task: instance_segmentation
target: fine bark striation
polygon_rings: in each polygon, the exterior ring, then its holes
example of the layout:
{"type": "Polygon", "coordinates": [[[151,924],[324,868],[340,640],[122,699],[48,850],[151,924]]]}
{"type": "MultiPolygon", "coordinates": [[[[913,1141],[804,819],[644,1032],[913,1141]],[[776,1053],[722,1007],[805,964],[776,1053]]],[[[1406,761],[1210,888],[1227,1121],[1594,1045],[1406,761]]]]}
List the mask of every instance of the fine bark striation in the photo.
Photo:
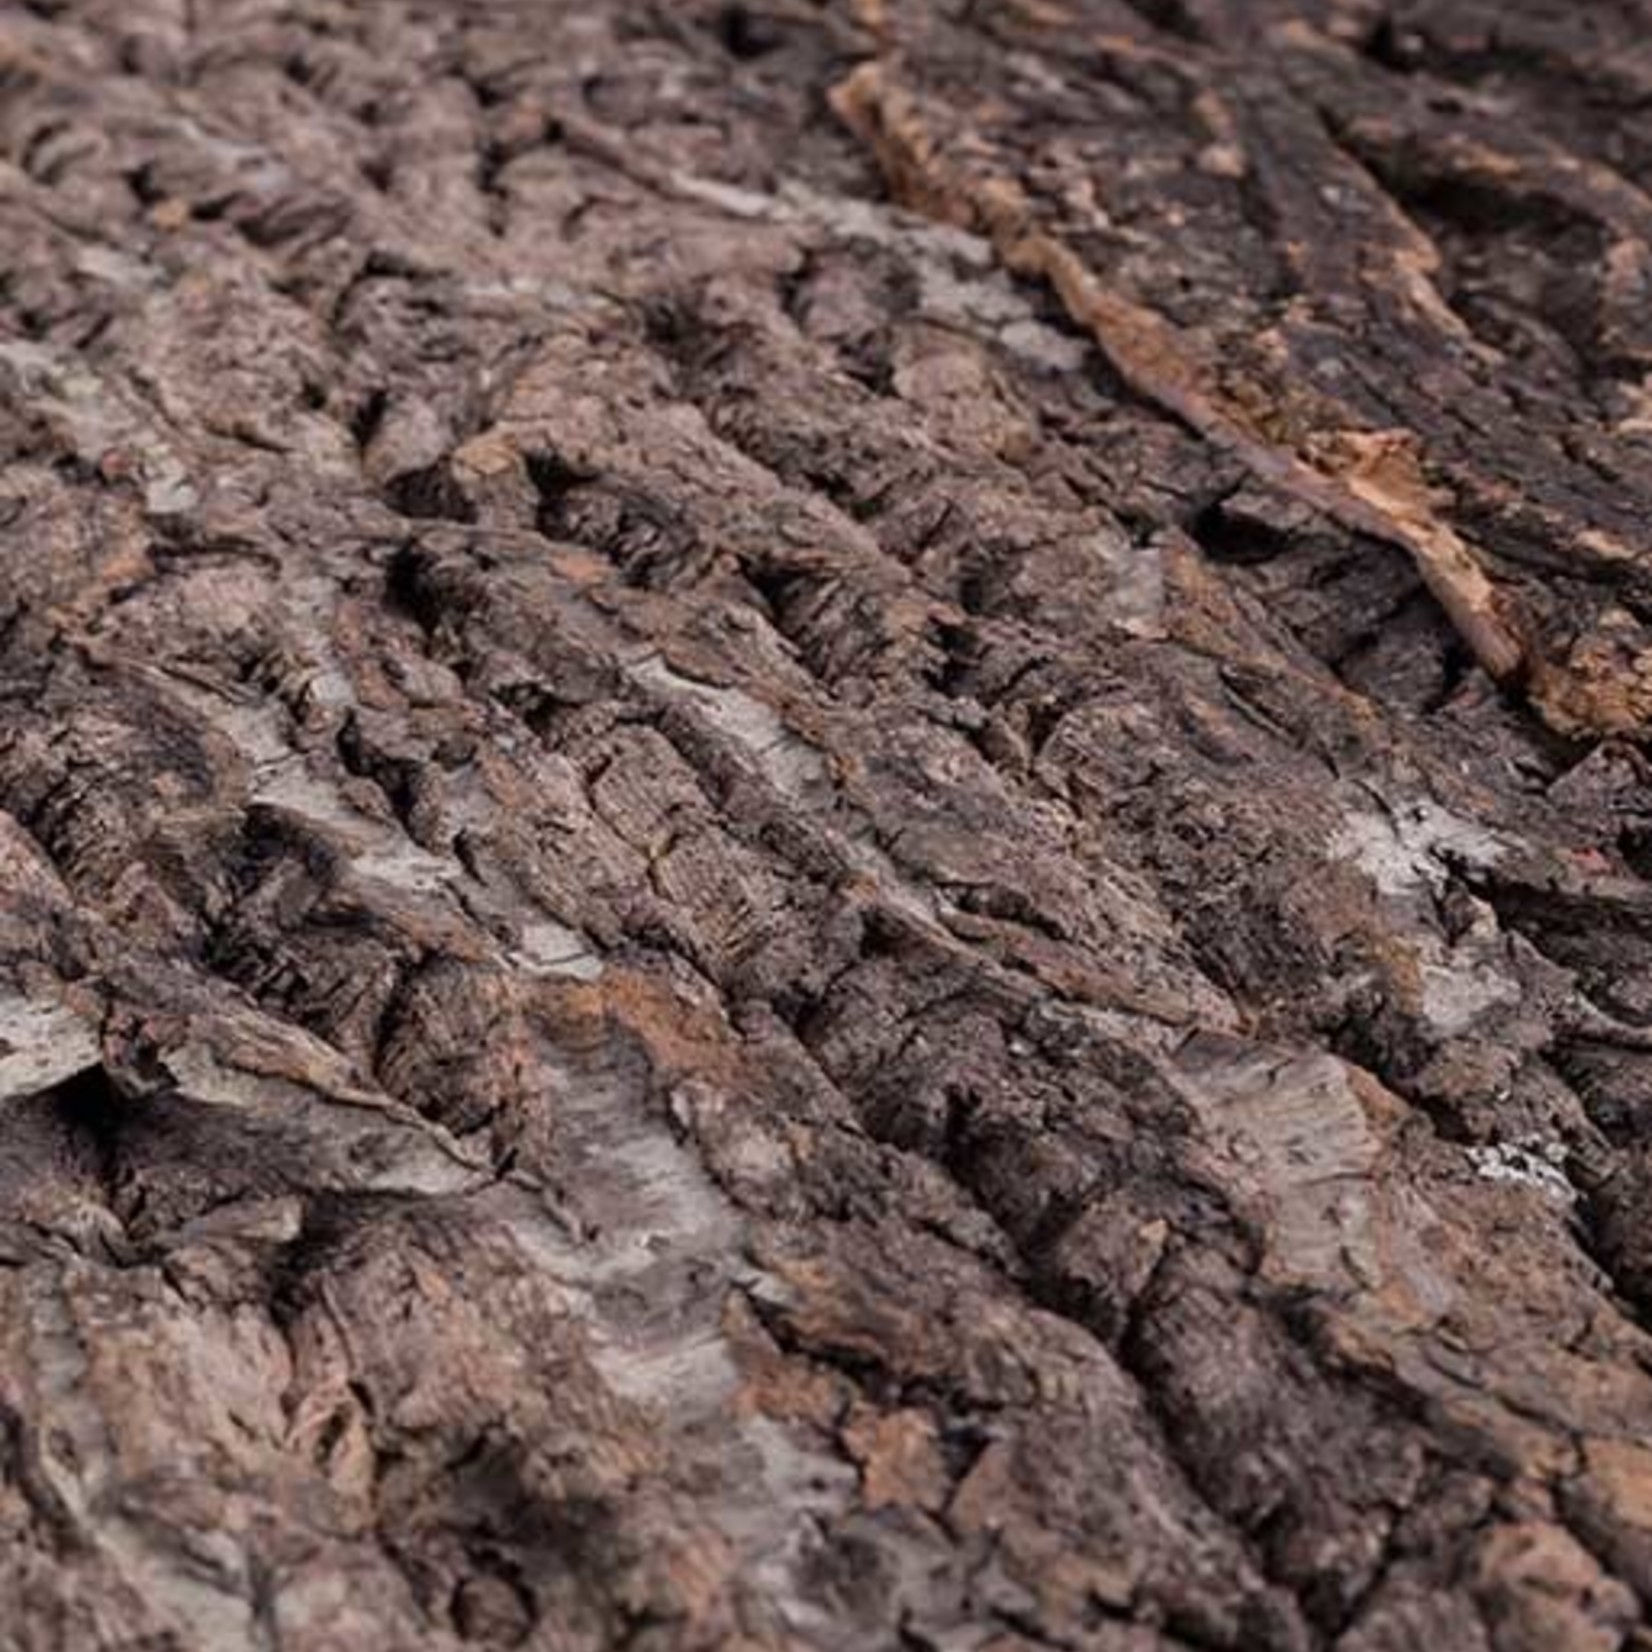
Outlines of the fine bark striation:
{"type": "Polygon", "coordinates": [[[439,1652],[449,1649],[1031,1652],[1599,1652],[1652,1643],[1652,787],[1652,14],[1644,0],[843,0],[211,0],[0,0],[0,1647],[7,1652],[439,1652]]]}

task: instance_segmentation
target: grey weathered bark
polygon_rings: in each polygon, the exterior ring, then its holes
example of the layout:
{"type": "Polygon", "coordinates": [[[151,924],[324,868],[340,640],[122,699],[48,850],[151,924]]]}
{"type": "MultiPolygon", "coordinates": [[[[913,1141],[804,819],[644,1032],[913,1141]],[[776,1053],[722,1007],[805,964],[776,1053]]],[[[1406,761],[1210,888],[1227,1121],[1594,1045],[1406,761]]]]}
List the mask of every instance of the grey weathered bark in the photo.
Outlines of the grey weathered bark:
{"type": "Polygon", "coordinates": [[[1643,743],[1652,696],[1652,16],[1643,0],[1069,0],[550,4],[550,0],[0,0],[0,1645],[7,1652],[351,1652],[371,1648],[1035,1648],[1522,1652],[1652,1645],[1651,804],[1643,743]]]}

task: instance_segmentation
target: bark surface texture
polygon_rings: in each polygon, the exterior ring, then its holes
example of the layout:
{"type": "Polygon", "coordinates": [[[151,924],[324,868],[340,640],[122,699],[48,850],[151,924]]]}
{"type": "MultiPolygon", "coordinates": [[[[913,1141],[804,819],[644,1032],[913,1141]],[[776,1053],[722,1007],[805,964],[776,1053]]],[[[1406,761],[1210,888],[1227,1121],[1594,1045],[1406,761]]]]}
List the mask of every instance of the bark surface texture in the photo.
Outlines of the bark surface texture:
{"type": "Polygon", "coordinates": [[[1645,0],[735,0],[0,0],[0,1645],[8,1652],[710,1652],[1604,1652],[1652,1642],[1652,788],[1652,10],[1645,0]]]}

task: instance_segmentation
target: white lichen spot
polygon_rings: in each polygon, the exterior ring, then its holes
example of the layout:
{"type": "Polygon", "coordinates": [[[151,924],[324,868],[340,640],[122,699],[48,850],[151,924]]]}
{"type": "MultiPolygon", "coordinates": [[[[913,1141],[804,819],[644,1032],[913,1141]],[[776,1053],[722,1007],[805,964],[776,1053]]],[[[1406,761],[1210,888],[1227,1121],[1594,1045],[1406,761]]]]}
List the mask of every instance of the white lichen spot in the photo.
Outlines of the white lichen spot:
{"type": "Polygon", "coordinates": [[[1077,371],[1084,366],[1091,348],[1086,342],[1035,319],[1020,318],[1003,327],[999,334],[999,342],[1009,351],[1032,365],[1053,373],[1077,371]]]}
{"type": "Polygon", "coordinates": [[[1576,1199],[1575,1191],[1564,1170],[1566,1150],[1560,1143],[1533,1136],[1510,1142],[1468,1147],[1467,1154],[1477,1173],[1484,1180],[1532,1187],[1559,1203],[1570,1204],[1576,1199]]]}
{"type": "Polygon", "coordinates": [[[590,981],[598,979],[603,972],[602,960],[578,931],[550,918],[532,920],[523,926],[511,960],[530,973],[590,981]]]}
{"type": "Polygon", "coordinates": [[[790,731],[777,713],[770,707],[743,690],[706,683],[680,674],[653,654],[629,666],[629,674],[635,680],[675,700],[693,705],[713,728],[736,746],[782,796],[795,800],[825,777],[825,762],[811,746],[790,731]]]}
{"type": "Polygon", "coordinates": [[[70,357],[42,344],[19,340],[0,343],[0,365],[12,370],[34,408],[58,426],[85,464],[99,465],[113,452],[122,452],[135,461],[143,485],[146,510],[155,515],[181,514],[195,508],[200,497],[182,461],[161,434],[158,421],[121,386],[102,379],[70,357]]]}
{"type": "Polygon", "coordinates": [[[62,1005],[15,996],[0,997],[0,1100],[40,1093],[99,1063],[100,1049],[95,1030],[62,1005]]]}
{"type": "Polygon", "coordinates": [[[1460,948],[1448,962],[1422,961],[1419,965],[1423,1015],[1437,1034],[1452,1038],[1466,1032],[1486,1011],[1519,1003],[1522,994],[1518,982],[1483,963],[1468,961],[1460,948]]]}
{"type": "Polygon", "coordinates": [[[1417,798],[1383,813],[1369,806],[1369,795],[1361,791],[1359,803],[1344,803],[1344,825],[1330,845],[1332,853],[1359,866],[1385,895],[1405,895],[1444,887],[1454,864],[1483,869],[1495,865],[1508,847],[1499,835],[1442,807],[1431,799],[1417,798]]]}
{"type": "Polygon", "coordinates": [[[1109,596],[1108,617],[1129,635],[1149,639],[1165,637],[1166,588],[1162,554],[1158,544],[1150,540],[1137,543],[1118,532],[1097,532],[1088,537],[1086,548],[1106,565],[1113,584],[1109,596]]]}

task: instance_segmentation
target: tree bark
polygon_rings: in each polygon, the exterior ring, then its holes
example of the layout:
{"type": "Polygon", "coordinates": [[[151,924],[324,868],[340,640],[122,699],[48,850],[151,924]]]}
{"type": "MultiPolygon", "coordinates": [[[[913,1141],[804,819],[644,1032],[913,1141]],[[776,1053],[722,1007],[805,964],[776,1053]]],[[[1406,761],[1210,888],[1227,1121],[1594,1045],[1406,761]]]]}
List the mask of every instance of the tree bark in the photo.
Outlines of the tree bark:
{"type": "Polygon", "coordinates": [[[854,0],[370,0],[0,0],[0,1645],[5,1652],[820,1649],[1585,1652],[1652,1646],[1652,802],[1644,745],[1652,698],[1652,14],[1644,0],[854,0]]]}

